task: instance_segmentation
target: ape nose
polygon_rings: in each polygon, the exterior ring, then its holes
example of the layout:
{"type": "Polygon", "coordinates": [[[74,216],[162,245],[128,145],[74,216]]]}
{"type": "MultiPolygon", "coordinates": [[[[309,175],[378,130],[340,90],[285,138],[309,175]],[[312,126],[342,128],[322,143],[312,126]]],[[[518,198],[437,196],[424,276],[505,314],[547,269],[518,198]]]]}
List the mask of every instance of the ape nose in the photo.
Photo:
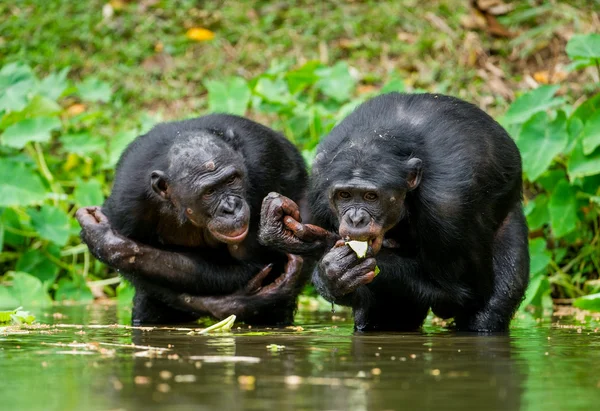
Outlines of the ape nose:
{"type": "Polygon", "coordinates": [[[347,214],[348,219],[350,224],[353,228],[362,228],[366,226],[370,221],[369,214],[365,211],[360,209],[358,210],[350,210],[347,214]]]}
{"type": "Polygon", "coordinates": [[[222,215],[231,215],[235,214],[235,213],[239,207],[240,201],[235,197],[228,197],[222,202],[221,206],[221,210],[220,210],[222,215]]]}

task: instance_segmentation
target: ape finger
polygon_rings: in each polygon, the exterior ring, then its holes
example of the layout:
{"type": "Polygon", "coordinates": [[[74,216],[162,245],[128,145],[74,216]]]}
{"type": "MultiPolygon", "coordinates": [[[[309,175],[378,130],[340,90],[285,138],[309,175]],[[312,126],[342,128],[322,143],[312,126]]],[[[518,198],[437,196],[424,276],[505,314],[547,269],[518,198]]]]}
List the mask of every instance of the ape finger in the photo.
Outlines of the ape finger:
{"type": "Polygon", "coordinates": [[[249,281],[245,289],[250,292],[258,290],[262,287],[262,281],[269,275],[273,268],[273,264],[268,264],[256,275],[249,281]]]}
{"type": "Polygon", "coordinates": [[[301,221],[299,208],[293,200],[274,192],[270,192],[265,198],[262,206],[261,215],[268,215],[278,220],[285,215],[289,215],[297,221],[301,221]]]}

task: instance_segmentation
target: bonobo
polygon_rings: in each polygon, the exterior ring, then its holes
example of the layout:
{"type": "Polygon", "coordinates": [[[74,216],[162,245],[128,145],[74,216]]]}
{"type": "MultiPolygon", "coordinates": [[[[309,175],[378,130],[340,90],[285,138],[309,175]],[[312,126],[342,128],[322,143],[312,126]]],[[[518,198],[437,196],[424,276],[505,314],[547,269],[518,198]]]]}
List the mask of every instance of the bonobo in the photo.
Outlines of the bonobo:
{"type": "Polygon", "coordinates": [[[353,307],[357,330],[411,330],[421,326],[430,308],[441,318],[454,318],[457,330],[490,332],[506,330],[515,311],[522,300],[528,283],[529,264],[528,231],[522,208],[522,174],[520,154],[515,144],[503,128],[479,108],[456,98],[441,95],[388,93],[371,99],[361,105],[330,132],[319,145],[313,166],[308,198],[314,225],[302,223],[297,205],[286,196],[272,193],[264,200],[259,234],[261,243],[290,252],[319,259],[312,278],[316,288],[329,301],[353,307]],[[369,246],[366,258],[360,258],[344,242],[348,240],[368,241],[369,246]],[[381,272],[375,277],[376,265],[381,272]]]}
{"type": "Polygon", "coordinates": [[[186,322],[201,315],[211,314],[219,319],[234,313],[241,320],[253,323],[284,324],[292,321],[298,295],[311,273],[303,274],[301,258],[261,246],[256,239],[262,199],[269,191],[278,191],[300,202],[307,188],[307,173],[303,158],[294,146],[280,134],[248,119],[231,115],[213,114],[198,118],[160,124],[136,139],[128,146],[118,163],[112,193],[102,207],[88,207],[78,210],[77,218],[82,227],[82,238],[94,256],[121,272],[136,288],[133,311],[133,324],[186,322]]]}

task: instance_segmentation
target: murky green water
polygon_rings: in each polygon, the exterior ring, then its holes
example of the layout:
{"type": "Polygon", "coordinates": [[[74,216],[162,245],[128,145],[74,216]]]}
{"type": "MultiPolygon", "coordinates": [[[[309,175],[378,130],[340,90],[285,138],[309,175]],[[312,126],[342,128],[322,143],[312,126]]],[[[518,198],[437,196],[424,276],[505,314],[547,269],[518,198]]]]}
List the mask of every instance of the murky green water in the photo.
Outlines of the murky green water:
{"type": "Polygon", "coordinates": [[[258,329],[243,328],[226,335],[188,335],[189,330],[156,328],[147,330],[96,326],[117,323],[119,319],[116,307],[95,305],[90,307],[59,307],[46,314],[38,313],[38,319],[51,327],[23,334],[0,335],[0,410],[233,410],[237,409],[308,410],[597,410],[600,405],[600,319],[553,318],[540,324],[528,318],[516,321],[510,335],[492,336],[459,335],[438,326],[428,325],[422,333],[387,333],[362,335],[353,333],[349,319],[333,321],[330,313],[298,313],[297,322],[304,330],[282,329],[264,336],[258,329]],[[68,324],[88,324],[82,327],[73,327],[68,324]],[[268,347],[271,343],[284,347],[268,347]]]}

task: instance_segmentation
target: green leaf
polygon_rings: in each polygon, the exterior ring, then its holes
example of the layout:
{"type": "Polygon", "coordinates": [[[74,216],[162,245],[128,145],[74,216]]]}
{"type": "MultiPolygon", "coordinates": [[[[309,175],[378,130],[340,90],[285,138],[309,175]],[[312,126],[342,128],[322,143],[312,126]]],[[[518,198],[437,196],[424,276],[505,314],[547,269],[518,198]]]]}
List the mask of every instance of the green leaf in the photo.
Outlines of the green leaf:
{"type": "Polygon", "coordinates": [[[548,207],[548,198],[546,194],[541,194],[536,196],[534,200],[529,202],[526,207],[525,212],[527,218],[527,222],[530,230],[536,230],[540,228],[545,224],[549,222],[550,218],[548,207]]]}
{"type": "Polygon", "coordinates": [[[567,55],[573,60],[582,58],[591,59],[595,58],[600,59],[600,34],[578,34],[571,37],[566,46],[567,55]]]}
{"type": "Polygon", "coordinates": [[[69,67],[65,67],[64,69],[56,73],[52,73],[40,81],[39,85],[37,87],[37,93],[38,93],[52,100],[57,100],[62,94],[67,87],[68,83],[67,79],[67,75],[69,71],[69,67]]]}
{"type": "Polygon", "coordinates": [[[318,69],[316,72],[320,79],[316,84],[317,88],[325,95],[332,98],[338,102],[344,102],[350,99],[354,90],[357,81],[351,76],[348,64],[342,60],[332,67],[318,69]]]}
{"type": "MultiPolygon", "coordinates": [[[[43,284],[46,291],[54,284],[59,272],[59,267],[44,254],[41,250],[38,249],[34,250],[30,250],[21,255],[15,266],[15,270],[25,272],[38,278],[43,284]]],[[[53,250],[54,252],[47,251],[47,252],[54,255],[54,257],[59,258],[58,250],[53,250]]]]}
{"type": "Polygon", "coordinates": [[[95,77],[89,77],[77,86],[77,92],[80,97],[84,100],[95,102],[108,102],[112,95],[112,91],[109,84],[102,81],[95,77]]]}
{"type": "Polygon", "coordinates": [[[117,297],[117,301],[119,305],[126,305],[130,306],[132,304],[133,298],[135,294],[135,288],[125,279],[121,277],[121,283],[116,287],[117,297]]]}
{"type": "Polygon", "coordinates": [[[78,281],[74,281],[64,278],[62,278],[57,285],[57,290],[55,296],[55,301],[64,301],[87,302],[91,302],[94,298],[92,292],[83,280],[78,281]]]}
{"type": "Polygon", "coordinates": [[[583,148],[584,154],[588,155],[592,153],[596,148],[600,146],[600,111],[596,111],[585,123],[585,125],[581,133],[581,137],[583,142],[583,148]]]}
{"type": "Polygon", "coordinates": [[[550,264],[552,255],[547,249],[545,240],[541,238],[537,238],[529,242],[530,260],[530,277],[532,278],[536,276],[545,274],[544,270],[550,264]]]}
{"type": "Polygon", "coordinates": [[[579,141],[571,153],[567,165],[567,169],[570,179],[600,174],[600,148],[598,148],[588,155],[585,155],[583,151],[583,145],[581,141],[579,141]]]}
{"type": "Polygon", "coordinates": [[[51,137],[51,131],[61,127],[60,119],[56,117],[37,117],[35,118],[25,119],[7,128],[2,135],[1,138],[2,145],[19,149],[23,148],[29,142],[48,142],[51,137]]]}
{"type": "Polygon", "coordinates": [[[83,156],[85,156],[105,150],[107,146],[106,140],[99,136],[92,136],[90,133],[85,132],[81,133],[63,135],[59,139],[63,146],[63,148],[66,152],[73,153],[83,156]]]}
{"type": "Polygon", "coordinates": [[[269,102],[286,105],[290,104],[292,98],[286,82],[282,79],[277,79],[273,80],[266,77],[260,77],[253,91],[269,102]]]}
{"type": "Polygon", "coordinates": [[[31,218],[31,223],[35,230],[39,233],[41,237],[50,241],[60,246],[66,245],[70,235],[70,223],[68,215],[61,209],[50,205],[44,205],[38,210],[32,209],[27,212],[31,218]]]}
{"type": "Polygon", "coordinates": [[[129,130],[117,133],[113,138],[109,140],[108,157],[107,163],[103,164],[103,169],[112,169],[117,163],[122,153],[126,148],[138,135],[137,130],[129,130]]]}
{"type": "Polygon", "coordinates": [[[550,293],[550,289],[549,282],[547,277],[543,275],[539,275],[532,278],[527,288],[523,302],[521,304],[519,309],[522,310],[533,304],[535,305],[535,301],[540,301],[544,295],[550,293]]]}
{"type": "Polygon", "coordinates": [[[591,311],[600,311],[600,293],[598,293],[580,297],[574,300],[573,304],[575,307],[591,311]]]}
{"type": "Polygon", "coordinates": [[[80,182],[75,189],[73,194],[75,203],[78,207],[86,206],[101,205],[104,201],[104,196],[102,192],[102,187],[101,182],[95,179],[92,179],[86,182],[80,182]]]}
{"type": "Polygon", "coordinates": [[[12,63],[3,67],[0,71],[0,111],[12,112],[13,111],[21,111],[27,104],[29,94],[35,86],[36,82],[35,76],[29,67],[20,63],[12,63]]]}
{"type": "Polygon", "coordinates": [[[316,73],[316,70],[322,66],[319,61],[309,61],[303,65],[303,66],[296,70],[289,71],[285,76],[288,84],[289,90],[293,95],[311,86],[317,82],[319,78],[316,73]]]}
{"type": "Polygon", "coordinates": [[[18,302],[17,306],[40,306],[45,307],[51,305],[51,300],[42,283],[39,279],[29,274],[21,272],[12,272],[12,287],[8,287],[11,296],[18,302]]]}
{"type": "Polygon", "coordinates": [[[208,100],[209,110],[212,112],[228,113],[243,116],[250,102],[251,92],[246,80],[240,77],[234,77],[224,81],[208,80],[203,83],[208,91],[208,100]]]}
{"type": "Polygon", "coordinates": [[[3,286],[5,285],[0,284],[0,310],[13,310],[20,305],[20,302],[14,294],[11,287],[3,286]]]}
{"type": "Polygon", "coordinates": [[[24,164],[20,163],[13,163],[4,160],[0,160],[0,180],[3,184],[0,184],[0,206],[22,206],[38,204],[42,202],[46,196],[46,191],[39,177],[24,164]]]}
{"type": "Polygon", "coordinates": [[[4,129],[27,118],[42,117],[52,117],[61,113],[62,109],[56,102],[46,97],[36,94],[23,110],[16,112],[12,112],[4,115],[0,121],[0,129],[4,129]]]}
{"type": "Polygon", "coordinates": [[[555,238],[559,238],[571,232],[576,228],[578,220],[577,211],[577,206],[576,191],[569,185],[568,181],[564,180],[558,183],[551,196],[548,205],[552,232],[555,238]]]}
{"type": "Polygon", "coordinates": [[[536,181],[545,191],[549,192],[553,191],[557,184],[562,180],[568,179],[566,173],[563,169],[552,169],[554,170],[549,170],[539,177],[536,181]]]}
{"type": "Polygon", "coordinates": [[[400,76],[396,74],[392,77],[390,79],[382,88],[379,93],[398,92],[404,92],[406,91],[406,87],[404,81],[400,76]]]}
{"type": "Polygon", "coordinates": [[[556,156],[561,153],[568,143],[569,138],[566,128],[566,116],[564,112],[560,111],[554,121],[550,122],[546,112],[541,112],[536,114],[523,125],[517,143],[522,154],[523,160],[523,169],[529,180],[533,182],[547,170],[556,156]]]}
{"type": "Polygon", "coordinates": [[[557,105],[562,103],[565,100],[553,97],[559,87],[558,85],[548,86],[550,85],[545,85],[531,91],[520,96],[511,104],[504,117],[504,122],[509,123],[523,123],[535,114],[539,112],[544,111],[557,105]]]}

